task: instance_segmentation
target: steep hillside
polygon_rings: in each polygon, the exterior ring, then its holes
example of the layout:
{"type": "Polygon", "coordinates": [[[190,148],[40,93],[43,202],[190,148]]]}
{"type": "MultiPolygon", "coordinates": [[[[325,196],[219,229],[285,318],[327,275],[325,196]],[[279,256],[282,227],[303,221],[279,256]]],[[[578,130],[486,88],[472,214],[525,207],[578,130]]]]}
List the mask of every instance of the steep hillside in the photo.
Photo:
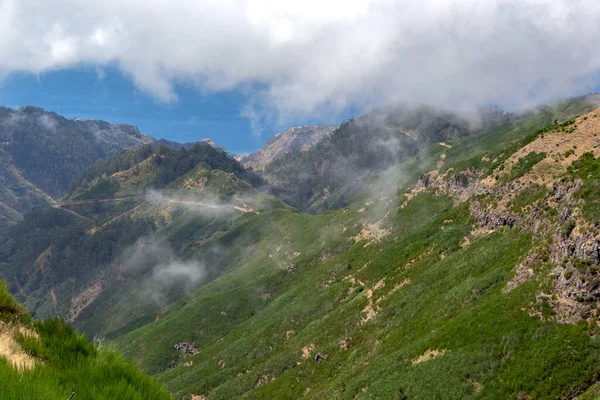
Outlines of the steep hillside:
{"type": "Polygon", "coordinates": [[[290,151],[306,151],[312,146],[333,132],[336,128],[335,126],[319,125],[312,125],[292,128],[282,133],[277,134],[268,140],[259,150],[254,153],[237,157],[237,160],[243,164],[246,168],[250,168],[256,171],[262,171],[269,164],[273,161],[281,157],[286,153],[290,151]]]}
{"type": "Polygon", "coordinates": [[[314,185],[322,191],[305,204],[315,212],[319,201],[330,211],[307,214],[260,190],[261,179],[209,145],[178,150],[146,146],[136,151],[123,151],[90,167],[60,204],[30,213],[0,240],[0,277],[8,280],[11,289],[37,316],[61,315],[96,339],[110,341],[143,370],[154,375],[179,399],[276,398],[574,398],[592,398],[599,392],[600,358],[598,310],[600,254],[600,142],[600,112],[585,98],[562,102],[521,115],[497,114],[480,124],[488,128],[474,133],[463,119],[428,109],[392,114],[388,109],[347,123],[306,152],[291,152],[270,164],[265,173],[284,199],[294,198],[293,186],[314,185]],[[282,185],[283,173],[272,169],[278,162],[285,173],[307,168],[282,185]],[[354,185],[333,180],[355,172],[354,185]],[[326,204],[328,196],[347,196],[342,201],[326,204]]]}
{"type": "Polygon", "coordinates": [[[519,122],[508,122],[480,134],[436,145],[379,176],[370,187],[371,197],[334,212],[309,215],[279,209],[251,216],[227,234],[227,250],[236,255],[229,271],[180,301],[160,310],[155,320],[116,339],[120,348],[145,370],[155,374],[178,397],[200,396],[209,399],[252,398],[543,398],[593,398],[598,390],[595,383],[600,372],[599,326],[596,308],[600,240],[598,206],[600,109],[571,120],[567,118],[590,109],[588,103],[576,101],[545,108],[519,122]]]}
{"type": "Polygon", "coordinates": [[[261,193],[254,184],[260,184],[261,180],[225,154],[210,147],[198,144],[189,149],[174,150],[165,146],[153,150],[151,146],[145,146],[136,151],[126,150],[98,162],[87,170],[63,201],[49,208],[35,210],[25,215],[25,220],[11,228],[0,241],[0,276],[9,280],[11,286],[35,317],[62,316],[92,335],[122,328],[140,318],[145,321],[154,317],[155,310],[185,294],[180,285],[184,284],[190,290],[219,276],[227,267],[226,256],[212,248],[203,250],[211,260],[198,274],[192,270],[202,267],[196,247],[206,242],[218,241],[220,236],[246,216],[274,208],[287,206],[273,197],[261,193]],[[153,284],[162,286],[149,296],[153,284]],[[142,291],[139,285],[147,285],[142,291]]]}
{"type": "Polygon", "coordinates": [[[0,394],[2,398],[14,400],[45,399],[105,399],[109,398],[134,399],[170,399],[166,390],[153,380],[122,359],[120,355],[113,350],[89,343],[86,337],[73,331],[69,325],[59,320],[32,321],[25,311],[9,294],[4,283],[0,281],[0,394]]]}
{"type": "Polygon", "coordinates": [[[129,125],[114,125],[103,121],[81,120],[68,120],[52,112],[47,112],[37,107],[25,107],[17,110],[1,107],[0,115],[0,231],[22,219],[23,213],[32,208],[51,204],[65,194],[72,180],[80,175],[89,166],[98,159],[108,156],[124,148],[136,148],[146,143],[153,142],[151,138],[140,133],[138,129],[129,125]]]}

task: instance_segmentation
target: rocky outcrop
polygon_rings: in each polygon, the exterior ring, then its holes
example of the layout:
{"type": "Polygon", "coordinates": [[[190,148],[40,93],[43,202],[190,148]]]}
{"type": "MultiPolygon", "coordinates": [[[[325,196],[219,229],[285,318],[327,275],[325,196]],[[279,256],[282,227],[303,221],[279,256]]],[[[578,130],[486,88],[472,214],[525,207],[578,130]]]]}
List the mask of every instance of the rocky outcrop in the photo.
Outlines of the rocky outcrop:
{"type": "Polygon", "coordinates": [[[556,312],[555,321],[566,323],[575,323],[583,319],[590,319],[600,307],[600,233],[587,231],[580,234],[573,234],[566,238],[560,232],[556,235],[551,258],[553,266],[549,276],[554,277],[554,287],[555,295],[548,301],[556,312]]]}
{"type": "MultiPolygon", "coordinates": [[[[481,229],[491,231],[503,226],[512,228],[516,227],[532,233],[534,240],[545,240],[552,238],[548,250],[538,247],[515,268],[515,275],[507,284],[504,290],[506,294],[533,277],[540,271],[539,266],[549,262],[551,266],[548,277],[551,289],[537,293],[534,309],[539,310],[543,303],[548,303],[554,312],[551,316],[544,316],[538,311],[532,311],[532,315],[537,315],[542,318],[551,318],[560,323],[576,323],[581,320],[590,320],[600,309],[600,231],[582,220],[579,213],[582,201],[573,196],[581,186],[581,180],[559,179],[547,185],[548,193],[545,197],[529,205],[525,212],[518,212],[510,207],[512,198],[533,183],[526,179],[511,180],[503,184],[490,177],[484,177],[480,171],[472,170],[461,171],[456,173],[451,169],[442,174],[437,169],[421,176],[412,192],[406,196],[410,199],[412,193],[417,194],[428,189],[454,197],[456,203],[469,201],[470,212],[481,229]],[[551,208],[556,210],[556,217],[550,218],[548,213],[551,208]]],[[[443,167],[444,156],[438,164],[438,168],[443,167]]]]}
{"type": "Polygon", "coordinates": [[[482,228],[489,229],[494,229],[501,226],[513,227],[518,224],[521,218],[518,214],[500,211],[496,209],[486,207],[479,201],[472,201],[470,205],[470,211],[482,228]]]}
{"type": "Polygon", "coordinates": [[[174,348],[179,351],[186,355],[193,355],[198,353],[198,351],[193,345],[191,342],[182,342],[174,345],[174,348]]]}

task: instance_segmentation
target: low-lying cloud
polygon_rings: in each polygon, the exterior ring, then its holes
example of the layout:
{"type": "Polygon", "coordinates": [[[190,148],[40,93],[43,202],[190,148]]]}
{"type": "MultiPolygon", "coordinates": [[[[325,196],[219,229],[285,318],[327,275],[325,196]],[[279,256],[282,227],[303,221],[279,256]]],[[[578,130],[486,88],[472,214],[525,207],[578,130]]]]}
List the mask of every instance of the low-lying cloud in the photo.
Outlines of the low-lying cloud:
{"type": "Polygon", "coordinates": [[[193,213],[197,215],[212,216],[219,216],[228,217],[232,215],[237,209],[240,210],[240,200],[223,201],[213,196],[199,198],[189,194],[166,194],[157,190],[148,190],[145,194],[145,200],[151,204],[160,208],[173,207],[193,213]]]}
{"type": "Polygon", "coordinates": [[[123,269],[126,274],[138,277],[140,289],[144,292],[146,298],[161,306],[165,305],[177,295],[193,291],[206,275],[206,269],[203,262],[194,258],[184,260],[179,258],[166,239],[154,236],[140,238],[133,246],[125,250],[123,257],[123,269]]]}
{"type": "Polygon", "coordinates": [[[327,0],[278,1],[274,0],[208,0],[200,2],[181,0],[107,0],[102,2],[89,0],[2,0],[0,4],[0,74],[6,75],[16,71],[36,73],[85,65],[97,67],[116,66],[142,90],[165,102],[177,101],[177,84],[192,85],[203,91],[243,90],[251,93],[244,114],[257,123],[266,118],[280,121],[289,116],[316,116],[352,107],[361,110],[393,101],[406,101],[466,107],[481,103],[498,102],[507,105],[527,105],[589,91],[598,85],[600,58],[596,49],[599,37],[600,3],[592,0],[496,0],[416,1],[370,0],[357,1],[327,0]]]}

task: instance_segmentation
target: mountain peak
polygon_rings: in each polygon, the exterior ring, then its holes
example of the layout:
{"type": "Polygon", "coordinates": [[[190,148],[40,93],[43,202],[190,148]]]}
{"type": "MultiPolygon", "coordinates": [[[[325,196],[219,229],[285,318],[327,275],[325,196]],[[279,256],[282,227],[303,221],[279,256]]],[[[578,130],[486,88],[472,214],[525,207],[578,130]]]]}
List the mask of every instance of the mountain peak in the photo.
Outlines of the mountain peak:
{"type": "Polygon", "coordinates": [[[201,140],[200,143],[211,146],[212,147],[218,150],[225,151],[225,148],[213,141],[213,140],[209,138],[205,138],[201,140]]]}
{"type": "Polygon", "coordinates": [[[302,126],[293,127],[284,132],[279,133],[270,138],[259,150],[252,154],[239,156],[238,159],[246,168],[252,168],[255,170],[263,170],[265,166],[286,153],[295,150],[304,151],[311,147],[333,132],[338,127],[327,125],[306,125],[302,126]]]}

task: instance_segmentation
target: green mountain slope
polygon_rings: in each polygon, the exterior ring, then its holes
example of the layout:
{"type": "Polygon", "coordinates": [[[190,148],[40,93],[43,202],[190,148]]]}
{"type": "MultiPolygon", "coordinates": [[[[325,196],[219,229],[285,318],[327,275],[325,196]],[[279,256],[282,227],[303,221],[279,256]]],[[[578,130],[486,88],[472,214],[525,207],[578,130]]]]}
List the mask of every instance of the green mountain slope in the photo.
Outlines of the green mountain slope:
{"type": "Polygon", "coordinates": [[[219,276],[227,266],[223,253],[208,248],[199,254],[197,247],[206,242],[217,241],[221,235],[247,216],[273,208],[290,208],[272,196],[262,194],[251,182],[260,184],[261,180],[224,153],[207,146],[197,145],[188,150],[163,147],[154,150],[148,145],[136,151],[126,150],[97,163],[88,170],[61,203],[47,209],[37,209],[25,215],[24,221],[11,228],[0,241],[0,275],[9,280],[11,287],[36,318],[51,316],[62,316],[91,335],[126,329],[153,318],[160,307],[182,296],[181,284],[190,290],[219,276]],[[201,273],[194,273],[195,268],[202,269],[201,273]]]}
{"type": "Polygon", "coordinates": [[[264,175],[282,199],[313,212],[306,214],[261,190],[262,180],[230,158],[207,146],[178,150],[146,147],[121,153],[95,164],[74,184],[62,204],[30,213],[0,240],[0,276],[36,316],[62,315],[88,334],[113,343],[130,360],[162,382],[176,398],[196,399],[265,398],[547,398],[594,396],[600,369],[597,314],[599,249],[600,113],[586,97],[562,102],[524,114],[491,113],[480,125],[487,129],[474,133],[462,118],[429,110],[396,115],[386,110],[346,124],[304,153],[290,153],[270,164],[264,175]]]}
{"type": "Polygon", "coordinates": [[[509,122],[483,133],[434,147],[393,169],[372,184],[372,198],[337,211],[311,215],[279,210],[253,216],[227,234],[229,252],[248,255],[238,258],[230,271],[197,290],[194,294],[163,309],[156,320],[117,339],[118,346],[141,367],[157,376],[177,396],[201,395],[207,398],[542,398],[573,397],[591,388],[600,371],[595,300],[599,244],[596,201],[599,148],[593,143],[600,128],[600,112],[596,111],[572,121],[562,121],[591,108],[585,102],[573,101],[546,108],[522,120],[509,122]],[[173,346],[185,343],[184,352],[173,346]],[[551,124],[560,115],[561,124],[551,124]],[[586,282],[585,297],[580,282],[586,282]]]}

